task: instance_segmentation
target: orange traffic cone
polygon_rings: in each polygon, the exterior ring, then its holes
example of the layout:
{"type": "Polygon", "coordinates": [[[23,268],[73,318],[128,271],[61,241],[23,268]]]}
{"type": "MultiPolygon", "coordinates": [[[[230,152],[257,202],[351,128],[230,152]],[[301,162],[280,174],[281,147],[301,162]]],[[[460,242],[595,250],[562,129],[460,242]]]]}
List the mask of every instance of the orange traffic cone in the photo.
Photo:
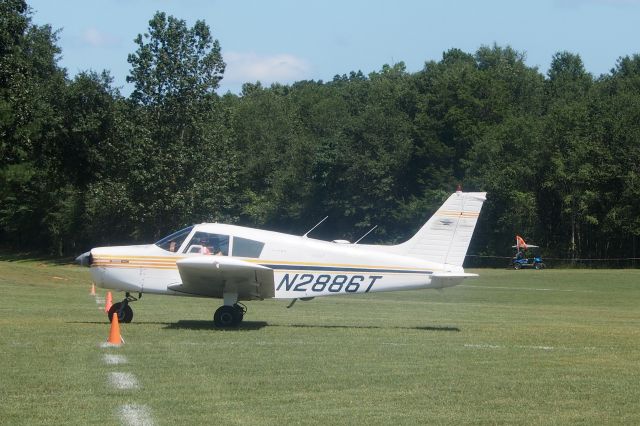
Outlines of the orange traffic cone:
{"type": "Polygon", "coordinates": [[[105,312],[109,313],[108,312],[112,305],[112,296],[111,292],[107,292],[105,300],[105,312]]]}
{"type": "Polygon", "coordinates": [[[92,284],[90,294],[92,296],[96,296],[95,288],[95,284],[93,282],[92,284]]]}
{"type": "Polygon", "coordinates": [[[120,330],[118,316],[117,312],[115,312],[112,317],[109,337],[107,341],[108,344],[119,346],[124,342],[120,334],[120,330]]]}

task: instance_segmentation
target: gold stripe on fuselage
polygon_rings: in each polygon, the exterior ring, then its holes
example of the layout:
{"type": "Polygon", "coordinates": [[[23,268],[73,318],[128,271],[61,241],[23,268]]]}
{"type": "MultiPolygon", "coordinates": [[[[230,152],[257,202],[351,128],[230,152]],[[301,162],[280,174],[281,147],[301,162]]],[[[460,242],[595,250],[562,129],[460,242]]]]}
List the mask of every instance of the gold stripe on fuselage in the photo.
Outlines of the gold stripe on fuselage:
{"type": "MultiPolygon", "coordinates": [[[[136,268],[165,269],[177,269],[176,262],[187,256],[174,257],[170,258],[162,257],[133,256],[129,257],[113,256],[102,256],[94,258],[91,266],[111,268],[125,268],[129,269],[136,268]]],[[[244,261],[260,265],[288,265],[313,267],[350,268],[348,271],[353,272],[358,269],[372,269],[389,270],[403,270],[408,271],[423,270],[428,273],[439,269],[431,269],[427,270],[420,267],[384,266],[344,264],[337,264],[317,262],[285,261],[258,259],[240,259],[244,261]]]]}

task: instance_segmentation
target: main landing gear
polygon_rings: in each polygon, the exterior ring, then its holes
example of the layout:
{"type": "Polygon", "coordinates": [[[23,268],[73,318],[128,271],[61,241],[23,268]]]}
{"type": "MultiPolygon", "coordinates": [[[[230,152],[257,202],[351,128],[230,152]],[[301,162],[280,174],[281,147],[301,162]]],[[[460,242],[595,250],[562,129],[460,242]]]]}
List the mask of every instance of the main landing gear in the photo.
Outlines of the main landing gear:
{"type": "Polygon", "coordinates": [[[238,302],[238,294],[232,290],[223,293],[223,305],[215,311],[213,319],[216,327],[224,328],[237,326],[242,322],[243,318],[247,311],[246,305],[238,302]]]}
{"type": "Polygon", "coordinates": [[[230,306],[228,305],[223,305],[215,311],[214,318],[214,323],[216,327],[233,327],[237,326],[242,322],[243,318],[247,311],[247,309],[245,305],[241,303],[236,303],[230,306]]]}
{"type": "Polygon", "coordinates": [[[139,300],[143,296],[140,292],[138,298],[131,296],[129,292],[125,292],[125,299],[121,302],[116,303],[112,305],[108,312],[109,323],[111,322],[114,314],[117,313],[118,317],[118,321],[121,323],[130,323],[133,318],[133,311],[129,304],[131,302],[139,300]]]}

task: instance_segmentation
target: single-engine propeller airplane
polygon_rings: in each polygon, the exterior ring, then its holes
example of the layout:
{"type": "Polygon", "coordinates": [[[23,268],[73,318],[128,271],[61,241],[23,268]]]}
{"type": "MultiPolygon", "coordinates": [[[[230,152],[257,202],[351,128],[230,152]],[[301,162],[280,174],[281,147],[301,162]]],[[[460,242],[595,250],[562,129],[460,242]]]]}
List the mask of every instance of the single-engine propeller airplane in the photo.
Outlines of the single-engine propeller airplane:
{"type": "Polygon", "coordinates": [[[446,201],[412,238],[398,245],[376,245],[354,244],[341,240],[330,242],[294,235],[218,223],[203,223],[180,230],[150,245],[119,246],[94,248],[75,259],[82,265],[89,266],[96,285],[105,288],[124,291],[126,296],[122,302],[115,303],[109,311],[109,320],[116,312],[121,322],[130,322],[134,315],[129,303],[141,297],[143,293],[223,298],[223,305],[216,310],[213,318],[216,327],[238,326],[246,313],[246,308],[240,301],[271,299],[307,300],[321,296],[451,287],[477,274],[465,273],[462,266],[486,193],[456,191],[446,201]],[[130,293],[139,293],[137,298],[130,293]]]}

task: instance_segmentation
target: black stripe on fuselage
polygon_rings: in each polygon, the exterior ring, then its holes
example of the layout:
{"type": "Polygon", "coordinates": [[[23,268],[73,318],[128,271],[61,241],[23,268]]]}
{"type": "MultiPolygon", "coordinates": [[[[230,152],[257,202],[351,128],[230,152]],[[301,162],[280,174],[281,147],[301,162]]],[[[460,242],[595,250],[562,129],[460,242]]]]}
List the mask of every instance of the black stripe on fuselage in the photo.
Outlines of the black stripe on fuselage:
{"type": "Polygon", "coordinates": [[[425,270],[406,270],[390,269],[370,268],[348,267],[325,266],[303,265],[265,264],[260,265],[274,270],[315,271],[330,271],[339,272],[368,273],[395,273],[418,274],[423,274],[430,275],[434,272],[425,270]]]}

